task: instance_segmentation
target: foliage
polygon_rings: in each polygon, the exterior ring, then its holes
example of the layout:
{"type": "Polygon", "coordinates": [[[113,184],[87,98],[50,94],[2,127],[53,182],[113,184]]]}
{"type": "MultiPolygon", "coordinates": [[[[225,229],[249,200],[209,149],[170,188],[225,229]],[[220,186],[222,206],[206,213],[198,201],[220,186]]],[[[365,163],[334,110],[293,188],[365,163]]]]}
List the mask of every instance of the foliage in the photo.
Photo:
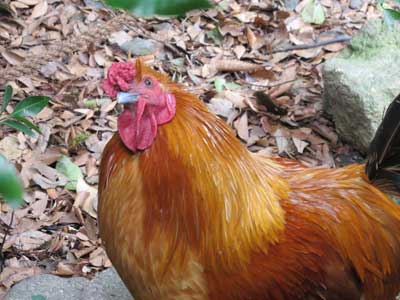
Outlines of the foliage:
{"type": "Polygon", "coordinates": [[[27,97],[19,102],[11,114],[4,114],[6,108],[10,101],[12,97],[12,86],[7,86],[4,93],[3,102],[0,108],[0,117],[0,125],[6,125],[17,130],[22,132],[28,135],[33,136],[35,131],[40,134],[40,129],[34,124],[25,117],[32,117],[37,114],[47,105],[49,101],[49,97],[43,96],[31,96],[27,97]]]}
{"type": "Polygon", "coordinates": [[[85,141],[90,137],[90,133],[86,132],[83,132],[79,134],[72,140],[71,145],[73,147],[75,147],[81,144],[85,141]]]}
{"type": "Polygon", "coordinates": [[[218,93],[222,92],[225,88],[229,90],[234,90],[240,88],[240,85],[236,83],[232,82],[228,82],[222,77],[217,77],[214,81],[214,85],[216,90],[218,93]]]}
{"type": "MultiPolygon", "coordinates": [[[[24,99],[18,103],[12,113],[6,115],[5,111],[12,98],[13,91],[11,86],[6,86],[3,97],[3,101],[0,107],[0,125],[5,125],[31,136],[36,132],[40,133],[40,129],[25,117],[33,116],[40,112],[49,102],[49,98],[44,96],[31,96],[24,99]]],[[[18,176],[14,166],[2,155],[0,153],[0,194],[6,202],[13,207],[16,207],[22,203],[23,193],[23,186],[21,181],[18,176]]]]}
{"type": "Polygon", "coordinates": [[[319,25],[324,23],[325,21],[325,13],[323,7],[319,1],[317,0],[309,0],[307,4],[304,7],[301,13],[301,15],[304,21],[305,22],[319,25]]]}
{"type": "MultiPolygon", "coordinates": [[[[378,6],[381,11],[382,11],[384,18],[385,23],[390,26],[391,26],[396,22],[400,22],[400,9],[399,7],[395,8],[392,7],[388,4],[387,4],[385,0],[378,0],[378,6]]],[[[400,5],[400,0],[395,0],[396,4],[400,5]]]]}
{"type": "Polygon", "coordinates": [[[82,172],[79,167],[72,162],[71,159],[65,156],[62,156],[58,161],[56,165],[56,170],[60,173],[67,177],[69,181],[68,182],[65,186],[67,189],[72,190],[76,190],[77,184],[79,179],[83,178],[83,176],[82,172]]]}
{"type": "Polygon", "coordinates": [[[2,155],[0,153],[0,194],[3,198],[10,206],[15,207],[19,206],[22,202],[23,192],[23,188],[22,183],[18,176],[14,166],[2,155]]]}
{"type": "Polygon", "coordinates": [[[114,8],[119,8],[127,10],[137,16],[169,15],[171,16],[176,15],[183,15],[187,12],[196,9],[200,9],[207,8],[211,7],[210,3],[206,0],[171,0],[167,1],[163,0],[106,0],[107,4],[114,8]]]}

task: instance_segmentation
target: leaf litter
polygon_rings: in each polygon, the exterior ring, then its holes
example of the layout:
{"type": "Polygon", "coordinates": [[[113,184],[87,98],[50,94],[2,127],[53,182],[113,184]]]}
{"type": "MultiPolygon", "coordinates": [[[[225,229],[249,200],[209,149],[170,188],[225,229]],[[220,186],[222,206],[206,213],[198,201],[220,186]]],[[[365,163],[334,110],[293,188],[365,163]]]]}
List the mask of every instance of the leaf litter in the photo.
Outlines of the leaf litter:
{"type": "MultiPolygon", "coordinates": [[[[0,127],[0,151],[16,164],[26,189],[25,205],[16,211],[11,225],[11,208],[3,203],[0,208],[0,240],[10,224],[9,234],[4,246],[5,267],[0,276],[0,299],[15,282],[42,272],[64,276],[85,276],[90,278],[111,264],[101,247],[97,231],[97,197],[98,169],[102,150],[116,129],[118,107],[100,89],[99,84],[112,62],[133,59],[138,55],[155,68],[167,73],[208,104],[209,109],[225,119],[233,128],[242,142],[252,151],[271,156],[284,156],[294,158],[309,166],[333,166],[358,161],[362,158],[356,151],[339,140],[330,119],[322,113],[321,102],[323,85],[321,78],[321,63],[338,53],[367,20],[381,17],[373,1],[364,0],[358,8],[351,8],[351,1],[318,0],[301,0],[293,11],[281,7],[279,1],[227,0],[215,1],[215,7],[206,11],[194,11],[179,19],[157,17],[144,19],[123,15],[113,12],[93,1],[5,0],[10,8],[10,14],[0,19],[0,65],[3,71],[1,84],[11,83],[17,100],[29,95],[46,95],[52,98],[50,105],[32,119],[42,130],[42,135],[27,136],[7,127],[0,127]],[[267,96],[259,98],[256,92],[267,96]]],[[[12,100],[6,107],[8,113],[18,104],[12,100]]]]}

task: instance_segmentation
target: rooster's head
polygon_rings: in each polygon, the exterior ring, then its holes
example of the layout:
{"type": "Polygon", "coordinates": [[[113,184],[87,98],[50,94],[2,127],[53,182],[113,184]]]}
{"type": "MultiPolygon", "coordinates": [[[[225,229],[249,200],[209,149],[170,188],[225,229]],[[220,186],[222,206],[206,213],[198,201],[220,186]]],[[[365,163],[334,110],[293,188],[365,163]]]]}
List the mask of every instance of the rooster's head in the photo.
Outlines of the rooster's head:
{"type": "Polygon", "coordinates": [[[108,70],[107,78],[102,83],[102,87],[105,92],[119,103],[124,105],[124,111],[118,116],[118,128],[119,134],[126,147],[133,151],[144,150],[151,146],[157,134],[157,127],[172,120],[175,115],[176,109],[176,101],[174,95],[168,90],[168,78],[157,73],[146,66],[138,59],[135,64],[128,62],[123,62],[113,63],[108,70]]]}

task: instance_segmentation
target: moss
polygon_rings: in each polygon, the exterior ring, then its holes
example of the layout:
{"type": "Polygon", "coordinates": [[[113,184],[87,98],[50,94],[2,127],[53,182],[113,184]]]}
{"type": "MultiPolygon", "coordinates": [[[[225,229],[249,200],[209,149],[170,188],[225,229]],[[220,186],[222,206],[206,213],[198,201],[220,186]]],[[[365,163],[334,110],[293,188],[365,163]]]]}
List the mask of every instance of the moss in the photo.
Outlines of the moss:
{"type": "Polygon", "coordinates": [[[367,23],[364,27],[352,40],[350,46],[345,49],[339,56],[341,58],[350,58],[354,59],[361,58],[368,58],[376,55],[381,52],[383,48],[389,52],[393,51],[398,52],[398,48],[400,47],[400,26],[398,25],[390,27],[385,24],[382,20],[377,20],[367,23]]]}

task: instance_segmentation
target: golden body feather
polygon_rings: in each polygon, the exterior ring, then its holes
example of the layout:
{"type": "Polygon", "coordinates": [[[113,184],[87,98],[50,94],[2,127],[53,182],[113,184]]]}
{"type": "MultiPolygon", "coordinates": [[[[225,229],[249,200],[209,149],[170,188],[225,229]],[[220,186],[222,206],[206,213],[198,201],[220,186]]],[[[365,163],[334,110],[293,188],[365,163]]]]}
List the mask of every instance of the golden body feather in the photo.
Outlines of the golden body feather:
{"type": "Polygon", "coordinates": [[[147,74],[158,77],[177,98],[177,110],[175,118],[169,123],[159,127],[157,136],[152,146],[143,152],[134,154],[126,148],[116,133],[104,151],[101,166],[99,192],[99,216],[100,234],[108,254],[116,269],[136,300],[171,299],[192,300],[196,299],[215,300],[393,300],[400,288],[400,209],[384,194],[367,181],[363,165],[354,165],[338,169],[319,168],[309,169],[293,161],[267,158],[248,152],[225,123],[210,113],[200,101],[177,85],[169,83],[168,79],[137,62],[138,77],[147,74]]]}

